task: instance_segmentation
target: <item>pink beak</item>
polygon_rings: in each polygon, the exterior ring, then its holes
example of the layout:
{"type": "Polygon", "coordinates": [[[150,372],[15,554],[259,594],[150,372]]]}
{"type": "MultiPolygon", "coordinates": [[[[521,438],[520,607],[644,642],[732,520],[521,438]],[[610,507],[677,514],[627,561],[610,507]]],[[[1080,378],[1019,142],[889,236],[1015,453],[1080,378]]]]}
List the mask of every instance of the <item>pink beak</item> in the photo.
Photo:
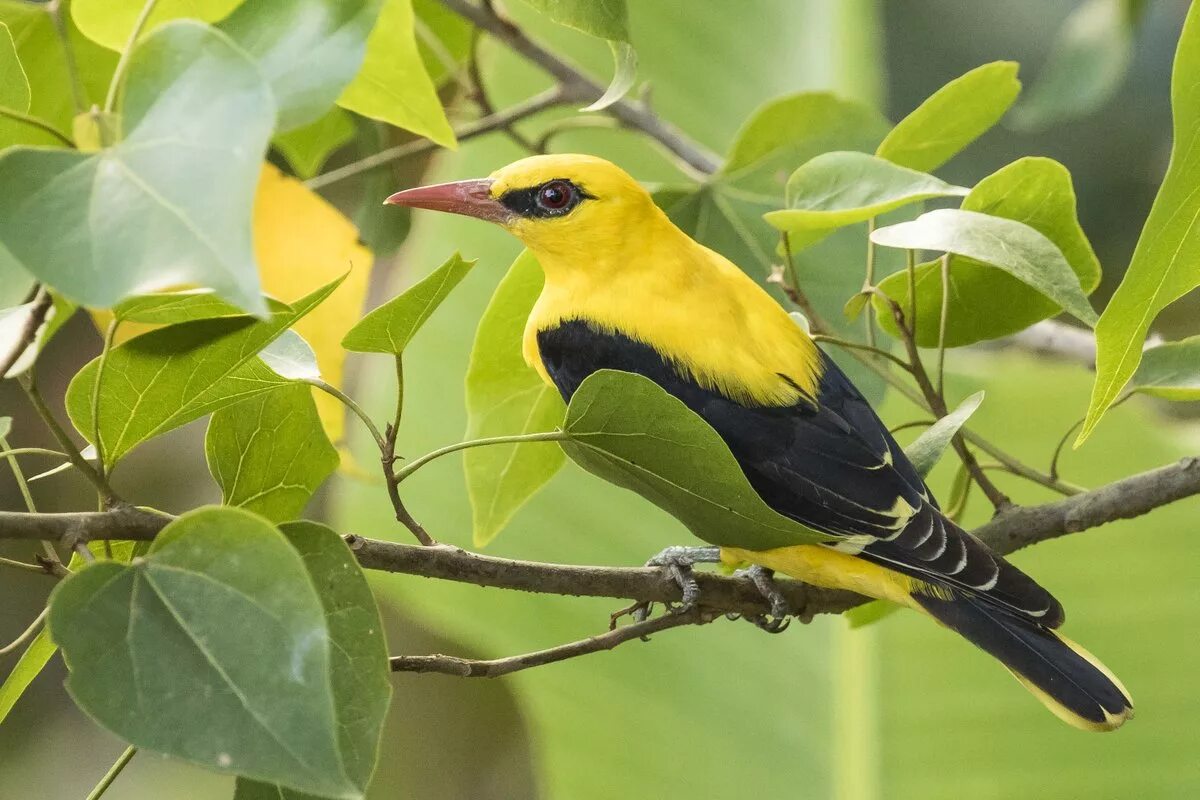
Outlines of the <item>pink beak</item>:
{"type": "Polygon", "coordinates": [[[473,179],[419,187],[398,192],[388,197],[384,203],[439,211],[463,215],[503,224],[513,217],[513,212],[491,197],[490,189],[493,183],[492,179],[473,179]]]}

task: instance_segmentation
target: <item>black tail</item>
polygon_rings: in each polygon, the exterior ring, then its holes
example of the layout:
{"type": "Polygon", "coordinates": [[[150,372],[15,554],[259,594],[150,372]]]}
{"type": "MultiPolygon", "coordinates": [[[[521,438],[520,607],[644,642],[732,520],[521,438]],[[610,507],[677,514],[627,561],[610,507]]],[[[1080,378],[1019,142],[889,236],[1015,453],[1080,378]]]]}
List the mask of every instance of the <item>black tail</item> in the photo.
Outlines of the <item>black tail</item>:
{"type": "Polygon", "coordinates": [[[916,591],[912,596],[930,615],[1002,662],[1049,710],[1074,727],[1091,731],[1107,731],[1117,728],[1133,715],[1132,701],[1122,684],[1105,666],[1080,646],[1038,623],[1000,610],[977,598],[955,592],[951,599],[941,599],[916,591]]]}

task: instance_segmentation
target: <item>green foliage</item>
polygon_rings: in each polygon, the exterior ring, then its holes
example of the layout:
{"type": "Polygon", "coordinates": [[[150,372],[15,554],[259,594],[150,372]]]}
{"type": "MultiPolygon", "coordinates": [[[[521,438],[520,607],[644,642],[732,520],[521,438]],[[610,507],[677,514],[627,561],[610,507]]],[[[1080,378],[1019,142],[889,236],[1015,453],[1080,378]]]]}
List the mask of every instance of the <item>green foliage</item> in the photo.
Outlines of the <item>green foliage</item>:
{"type": "MultiPolygon", "coordinates": [[[[516,259],[497,288],[479,322],[466,375],[467,439],[547,431],[563,423],[563,403],[557,391],[548,385],[523,361],[521,346],[526,320],[542,288],[543,276],[536,259],[526,251],[516,259]]],[[[472,514],[473,542],[480,547],[493,539],[520,509],[562,466],[565,457],[559,448],[549,443],[519,443],[473,448],[464,452],[464,467],[472,514]]]]}
{"type": "Polygon", "coordinates": [[[319,381],[321,376],[316,354],[311,346],[294,330],[288,329],[271,342],[258,353],[258,357],[276,374],[285,379],[297,381],[319,381]]]}
{"type": "Polygon", "coordinates": [[[22,114],[28,113],[30,105],[30,90],[29,83],[19,59],[11,33],[6,25],[0,22],[0,149],[16,142],[14,134],[16,123],[3,119],[3,108],[22,114]]]}
{"type": "Polygon", "coordinates": [[[769,223],[783,231],[797,231],[802,236],[809,231],[821,231],[861,222],[906,205],[937,197],[967,195],[968,189],[948,184],[930,175],[905,168],[866,153],[836,151],[817,156],[800,166],[787,181],[786,209],[767,213],[764,217],[769,223]]]}
{"type": "MultiPolygon", "coordinates": [[[[219,297],[210,290],[199,289],[174,292],[149,293],[131,297],[115,305],[112,310],[115,319],[121,322],[143,323],[153,325],[167,325],[206,319],[246,316],[245,311],[219,297]]],[[[273,313],[290,312],[292,307],[271,298],[266,298],[269,310],[273,313]]]]}
{"type": "Polygon", "coordinates": [[[830,538],[773,511],[752,488],[724,441],[709,425],[677,399],[643,376],[603,369],[586,378],[570,400],[564,427],[569,436],[561,446],[579,466],[617,485],[637,492],[681,521],[694,534],[705,541],[723,546],[763,549],[826,541],[830,538]]]}
{"type": "Polygon", "coordinates": [[[331,668],[332,637],[312,574],[320,569],[322,589],[327,587],[329,563],[315,556],[306,561],[279,531],[258,516],[236,509],[209,508],[190,512],[167,526],[144,557],[129,566],[100,561],[76,573],[57,587],[51,599],[50,630],[71,670],[67,686],[77,704],[99,723],[138,747],[164,753],[219,771],[253,777],[336,798],[361,798],[366,778],[350,775],[336,711],[354,712],[333,682],[331,668]]]}
{"type": "Polygon", "coordinates": [[[1167,343],[1147,350],[1143,353],[1141,362],[1128,387],[1134,391],[1176,401],[1200,401],[1200,336],[1193,336],[1176,342],[1167,343]]]}
{"type": "Polygon", "coordinates": [[[416,45],[411,0],[383,0],[384,4],[377,23],[368,38],[366,54],[361,69],[337,100],[339,106],[369,118],[381,120],[425,137],[444,146],[455,146],[455,138],[431,80],[426,72],[416,45]]]}
{"type": "Polygon", "coordinates": [[[67,412],[78,430],[90,441],[99,430],[99,447],[106,465],[113,465],[139,443],[243,399],[277,388],[284,380],[255,357],[259,351],[314,308],[336,288],[340,279],[295,302],[291,311],[274,312],[265,322],[246,317],[206,319],[181,323],[146,333],[112,350],[106,358],[99,393],[98,427],[93,418],[93,396],[100,359],[93,360],[76,375],[67,390],[67,412]]]}
{"type": "Polygon", "coordinates": [[[636,52],[630,42],[626,0],[525,0],[526,3],[556,22],[592,36],[608,40],[614,59],[614,75],[603,95],[583,110],[588,111],[599,111],[620,100],[632,87],[636,78],[637,68],[636,52]]]}
{"type": "Polygon", "coordinates": [[[1144,0],[1085,0],[1070,14],[1057,35],[1054,46],[1037,80],[1013,113],[1012,122],[1022,130],[1040,130],[1069,119],[1083,116],[1095,110],[1111,99],[1124,79],[1132,59],[1135,28],[1144,10],[1144,0]]]}
{"type": "MultiPolygon", "coordinates": [[[[1069,171],[1058,162],[1045,158],[1028,157],[1017,160],[980,181],[964,199],[960,208],[1024,223],[1045,236],[1059,248],[1085,293],[1090,294],[1100,282],[1101,267],[1076,216],[1076,199],[1069,171]]],[[[955,347],[1013,334],[1062,310],[1060,304],[1003,270],[974,259],[953,254],[950,261],[950,302],[945,345],[955,347]]],[[[940,264],[936,260],[916,266],[916,340],[923,347],[937,347],[942,298],[940,264]]],[[[908,275],[895,273],[879,283],[879,288],[909,312],[908,275]]],[[[879,313],[880,324],[893,335],[898,335],[890,313],[879,313]]]]}
{"type": "Polygon", "coordinates": [[[1195,236],[1200,215],[1200,194],[1194,190],[1200,180],[1200,93],[1194,90],[1200,75],[1200,6],[1192,5],[1189,10],[1175,58],[1172,81],[1173,142],[1171,160],[1126,273],[1096,327],[1097,353],[1096,380],[1085,423],[1075,443],[1082,445],[1135,372],[1141,358],[1142,346],[1151,322],[1163,308],[1200,285],[1200,237],[1195,236]]]}
{"type": "MultiPolygon", "coordinates": [[[[81,32],[91,40],[111,50],[120,51],[125,48],[135,23],[146,4],[145,0],[73,0],[70,6],[71,17],[81,32]]],[[[204,22],[216,22],[226,16],[246,0],[158,0],[142,30],[142,36],[172,20],[183,18],[199,19],[204,22]]]]}
{"type": "Polygon", "coordinates": [[[923,432],[921,436],[903,450],[920,476],[925,478],[941,458],[954,436],[981,404],[984,397],[984,392],[979,391],[966,398],[951,412],[938,420],[923,432]]]}
{"type": "Polygon", "coordinates": [[[401,354],[417,332],[474,265],[476,260],[464,260],[456,253],[428,276],[402,294],[369,313],[347,333],[341,345],[350,351],[401,354]]]}
{"type": "Polygon", "coordinates": [[[327,113],[334,102],[359,71],[367,51],[367,38],[376,22],[383,0],[256,0],[242,5],[219,27],[255,58],[275,97],[278,116],[277,129],[285,132],[313,123],[327,113]]]}
{"type": "MultiPolygon", "coordinates": [[[[51,306],[46,315],[44,323],[21,355],[1,378],[16,376],[29,370],[33,365],[40,351],[75,311],[74,305],[57,296],[53,296],[51,306]]],[[[34,312],[36,301],[0,310],[0,353],[8,354],[21,342],[26,328],[34,312]]]]}
{"type": "Polygon", "coordinates": [[[894,127],[879,145],[875,155],[902,166],[921,171],[930,171],[939,167],[996,124],[1016,99],[1022,87],[1017,78],[1018,66],[1015,62],[999,61],[980,66],[943,86],[894,127]]]}
{"type": "Polygon", "coordinates": [[[913,221],[878,229],[871,235],[872,241],[883,246],[915,250],[920,249],[941,251],[974,259],[1003,270],[1056,302],[1083,322],[1095,325],[1096,316],[1081,288],[1079,279],[1055,243],[1035,229],[1017,221],[959,209],[939,209],[924,214],[913,221]]]}
{"type": "Polygon", "coordinates": [[[330,155],[353,140],[355,132],[354,124],[348,113],[335,106],[318,119],[306,125],[276,136],[273,140],[273,146],[285,157],[297,176],[306,179],[310,178],[318,172],[330,155]]]}
{"type": "Polygon", "coordinates": [[[106,308],[131,295],[191,282],[202,284],[247,310],[264,311],[250,240],[250,214],[260,161],[273,123],[273,102],[254,64],[224,36],[201,24],[183,21],[168,24],[142,41],[133,54],[121,104],[126,135],[110,147],[92,154],[24,148],[9,149],[0,160],[0,263],[27,270],[75,302],[106,308]],[[205,109],[181,127],[175,108],[205,109]],[[60,236],[62,230],[90,232],[88,236],[60,236]],[[55,232],[43,225],[50,218],[56,221],[55,232]]]}
{"type": "Polygon", "coordinates": [[[223,493],[223,504],[245,508],[275,522],[296,519],[302,512],[315,490],[339,465],[339,456],[325,434],[312,397],[312,389],[303,383],[284,386],[223,408],[214,413],[208,427],[205,450],[210,471],[223,493]]]}

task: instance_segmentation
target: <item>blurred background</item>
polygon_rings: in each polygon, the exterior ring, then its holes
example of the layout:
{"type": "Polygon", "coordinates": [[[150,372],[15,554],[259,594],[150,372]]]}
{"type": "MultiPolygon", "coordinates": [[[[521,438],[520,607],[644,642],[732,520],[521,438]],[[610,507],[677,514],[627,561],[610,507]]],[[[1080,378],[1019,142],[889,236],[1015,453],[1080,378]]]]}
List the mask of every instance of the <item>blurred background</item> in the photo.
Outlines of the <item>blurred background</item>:
{"type": "MultiPolygon", "coordinates": [[[[899,614],[860,630],[828,617],[773,637],[734,621],[670,631],[640,644],[491,681],[400,675],[372,797],[429,800],[468,798],[721,798],[743,796],[806,798],[1175,798],[1200,796],[1200,694],[1186,681],[1200,671],[1200,560],[1196,556],[1197,503],[1193,500],[1018,553],[1013,560],[1054,590],[1070,611],[1067,632],[1102,657],[1134,694],[1139,718],[1115,735],[1083,735],[1052,718],[990,659],[915,615],[899,614]]],[[[1046,62],[1061,23],[1079,5],[1071,0],[970,3],[940,0],[747,0],[703,3],[640,0],[630,4],[632,34],[656,110],[720,153],[758,104],[786,92],[824,87],[879,104],[894,121],[950,79],[988,60],[1016,59],[1027,88],[1046,62]]],[[[1046,155],[1065,163],[1075,178],[1080,218],[1106,271],[1099,306],[1120,280],[1170,154],[1170,62],[1187,4],[1184,0],[1149,0],[1139,21],[1127,74],[1115,96],[1088,115],[1034,132],[999,126],[940,171],[941,178],[967,186],[1022,155],[1046,155]]],[[[370,307],[421,277],[456,249],[480,262],[408,351],[404,453],[412,455],[460,439],[467,421],[461,398],[466,359],[480,312],[519,247],[499,230],[471,221],[424,213],[408,223],[399,215],[357,214],[364,237],[379,254],[370,307]]],[[[393,652],[500,657],[601,631],[616,602],[518,594],[400,576],[374,574],[393,652]]],[[[518,515],[488,553],[548,561],[629,565],[689,538],[677,523],[638,499],[568,467],[518,515]]],[[[75,708],[62,689],[63,667],[56,658],[0,727],[0,798],[83,797],[123,747],[75,708]]],[[[1046,465],[1059,438],[1087,407],[1090,372],[1011,353],[951,352],[951,403],[980,387],[988,396],[972,425],[1032,464],[1046,465]]],[[[1200,428],[1139,399],[1117,408],[1082,451],[1066,453],[1061,471],[1072,482],[1093,486],[1200,450],[1200,428]]],[[[220,498],[203,463],[203,422],[148,444],[115,477],[119,492],[172,512],[220,498]]],[[[338,184],[327,195],[351,212],[361,199],[417,183],[481,176],[525,153],[500,133],[361,183],[338,184]]],[[[406,483],[408,506],[437,539],[470,547],[470,514],[458,460],[442,459],[406,483]]],[[[107,794],[114,798],[230,798],[232,780],[142,753],[107,794]]],[[[338,476],[326,486],[311,510],[344,531],[402,540],[381,487],[338,476]]],[[[681,176],[653,145],[623,130],[582,130],[555,137],[552,150],[592,152],[613,159],[647,182],[677,182],[681,176]]],[[[69,377],[100,348],[89,321],[78,317],[41,360],[44,394],[59,399],[69,377]]],[[[598,75],[608,75],[610,57],[604,44],[545,22],[514,0],[508,10],[533,35],[598,75]]],[[[484,42],[484,78],[499,108],[547,86],[544,76],[491,42],[484,42]]],[[[9,641],[38,613],[50,579],[0,571],[0,640],[9,641]]],[[[390,358],[361,357],[352,362],[352,391],[382,418],[392,390],[390,358]]],[[[66,473],[33,485],[42,510],[82,509],[92,502],[84,484],[66,473]]],[[[14,386],[0,386],[0,414],[15,416],[13,446],[49,445],[14,386]]],[[[1200,332],[1194,296],[1167,310],[1155,328],[1169,339],[1200,332]]],[[[1021,503],[1048,499],[1043,490],[998,474],[998,481],[1021,503]]],[[[892,425],[914,417],[903,401],[890,396],[882,411],[892,425]]],[[[20,503],[8,471],[0,471],[4,508],[20,503]]],[[[945,491],[951,469],[941,468],[933,477],[934,491],[945,491]]],[[[4,544],[0,555],[27,556],[28,547],[4,544]]],[[[533,136],[564,111],[528,124],[533,136]]],[[[967,522],[977,524],[985,511],[977,501],[967,522]]],[[[9,671],[16,655],[0,656],[0,672],[9,671]]],[[[355,159],[353,144],[330,165],[355,159]]],[[[355,449],[366,460],[372,445],[358,440],[355,449]]]]}

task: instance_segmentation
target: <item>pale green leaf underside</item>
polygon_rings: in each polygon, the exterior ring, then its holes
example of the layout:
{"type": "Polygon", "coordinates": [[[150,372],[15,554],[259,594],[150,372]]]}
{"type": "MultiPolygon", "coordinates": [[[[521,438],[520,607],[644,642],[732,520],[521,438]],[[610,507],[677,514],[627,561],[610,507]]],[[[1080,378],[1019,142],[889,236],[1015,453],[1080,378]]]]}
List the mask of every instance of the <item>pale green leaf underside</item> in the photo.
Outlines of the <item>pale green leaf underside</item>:
{"type": "Polygon", "coordinates": [[[1200,401],[1200,335],[1175,342],[1171,342],[1143,351],[1141,362],[1129,385],[1132,390],[1176,401],[1200,401]]]}
{"type": "Polygon", "coordinates": [[[951,412],[938,420],[908,446],[904,448],[905,453],[922,479],[926,477],[941,458],[954,436],[984,400],[984,391],[979,391],[966,398],[951,412]]]}

